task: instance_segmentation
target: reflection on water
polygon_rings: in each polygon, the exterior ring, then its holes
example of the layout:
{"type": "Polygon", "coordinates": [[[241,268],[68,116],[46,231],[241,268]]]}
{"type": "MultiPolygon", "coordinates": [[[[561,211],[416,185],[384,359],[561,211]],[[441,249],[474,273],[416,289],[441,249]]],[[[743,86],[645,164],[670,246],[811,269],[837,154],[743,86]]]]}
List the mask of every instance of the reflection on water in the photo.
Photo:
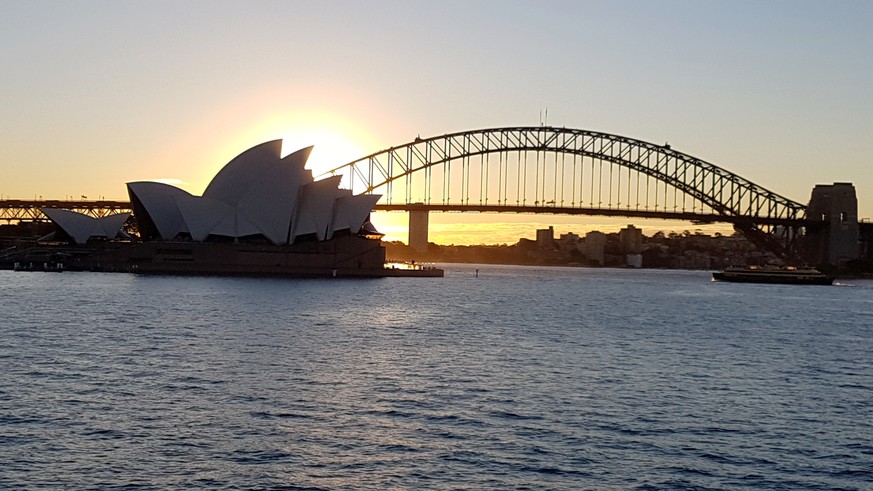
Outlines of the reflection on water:
{"type": "Polygon", "coordinates": [[[707,272],[646,271],[446,265],[446,278],[353,280],[151,277],[104,274],[0,273],[0,301],[5,313],[0,325],[0,488],[202,487],[351,489],[420,488],[674,489],[862,489],[870,487],[871,434],[873,282],[851,281],[835,288],[711,283],[707,272]]]}

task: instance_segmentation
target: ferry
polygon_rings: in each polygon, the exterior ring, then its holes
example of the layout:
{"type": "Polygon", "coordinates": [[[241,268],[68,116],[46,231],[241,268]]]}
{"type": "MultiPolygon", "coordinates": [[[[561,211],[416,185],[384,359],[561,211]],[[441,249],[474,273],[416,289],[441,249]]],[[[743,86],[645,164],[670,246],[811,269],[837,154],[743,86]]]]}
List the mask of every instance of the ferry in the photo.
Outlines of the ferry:
{"type": "Polygon", "coordinates": [[[816,269],[807,267],[801,268],[790,267],[780,268],[767,267],[763,268],[754,266],[750,267],[729,267],[720,272],[712,272],[712,278],[716,281],[759,283],[792,284],[811,285],[833,285],[834,278],[821,272],[816,269]]]}

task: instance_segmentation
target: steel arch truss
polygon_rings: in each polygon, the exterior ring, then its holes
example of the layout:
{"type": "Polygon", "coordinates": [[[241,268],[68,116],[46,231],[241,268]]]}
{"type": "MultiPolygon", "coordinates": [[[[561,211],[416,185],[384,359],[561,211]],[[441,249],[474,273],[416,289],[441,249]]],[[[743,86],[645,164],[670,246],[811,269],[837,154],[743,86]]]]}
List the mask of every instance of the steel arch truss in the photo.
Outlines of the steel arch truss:
{"type": "Polygon", "coordinates": [[[131,212],[130,203],[122,201],[90,201],[26,200],[0,200],[0,221],[7,223],[26,221],[50,221],[39,209],[41,208],[56,208],[69,210],[87,215],[94,218],[100,218],[114,214],[131,212]]]}
{"type": "Polygon", "coordinates": [[[775,252],[785,255],[784,245],[777,247],[774,241],[777,230],[795,236],[794,229],[803,225],[805,206],[766,189],[732,172],[671,148],[621,136],[585,130],[538,126],[482,129],[420,139],[375,153],[331,170],[323,175],[343,175],[343,185],[357,194],[378,193],[384,195],[376,207],[384,209],[408,209],[413,207],[452,210],[625,215],[729,222],[775,252]]]}

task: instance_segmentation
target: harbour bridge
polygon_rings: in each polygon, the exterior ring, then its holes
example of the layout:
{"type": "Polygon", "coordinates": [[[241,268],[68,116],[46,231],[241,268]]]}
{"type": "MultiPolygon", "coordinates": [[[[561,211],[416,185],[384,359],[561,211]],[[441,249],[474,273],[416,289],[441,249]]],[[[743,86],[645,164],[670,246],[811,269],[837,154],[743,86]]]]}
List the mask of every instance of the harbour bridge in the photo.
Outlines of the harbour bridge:
{"type": "MultiPolygon", "coordinates": [[[[472,212],[616,216],[684,220],[699,223],[728,222],[753,242],[781,257],[797,257],[799,237],[809,230],[827,226],[828,213],[809,213],[808,206],[780,195],[726,169],[674,149],[668,144],[660,145],[618,135],[586,130],[543,126],[524,126],[474,130],[421,138],[368,155],[315,177],[342,176],[342,186],[357,194],[382,194],[376,210],[408,211],[410,215],[410,245],[427,244],[428,212],[472,212]]],[[[82,201],[0,201],[0,220],[45,220],[38,209],[44,206],[73,209],[96,217],[131,209],[126,202],[82,201]]]]}
{"type": "Polygon", "coordinates": [[[422,138],[372,154],[329,171],[323,175],[343,175],[343,185],[355,193],[376,193],[384,195],[376,209],[409,211],[410,215],[410,245],[427,243],[427,214],[432,211],[597,215],[686,220],[699,223],[729,222],[752,241],[782,257],[796,255],[801,229],[810,225],[805,205],[782,196],[723,168],[663,145],[596,131],[542,126],[483,129],[422,138]]]}

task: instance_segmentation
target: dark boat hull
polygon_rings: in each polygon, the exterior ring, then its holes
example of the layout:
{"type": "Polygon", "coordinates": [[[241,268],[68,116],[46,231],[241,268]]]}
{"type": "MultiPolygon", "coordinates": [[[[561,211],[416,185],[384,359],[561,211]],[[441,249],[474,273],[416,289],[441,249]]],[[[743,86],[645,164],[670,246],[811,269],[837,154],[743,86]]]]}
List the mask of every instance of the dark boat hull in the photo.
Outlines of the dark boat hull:
{"type": "Polygon", "coordinates": [[[751,283],[774,284],[817,285],[832,285],[833,281],[832,277],[819,273],[813,273],[790,271],[760,271],[751,270],[747,271],[730,271],[716,272],[712,273],[713,279],[718,281],[751,283]]]}

